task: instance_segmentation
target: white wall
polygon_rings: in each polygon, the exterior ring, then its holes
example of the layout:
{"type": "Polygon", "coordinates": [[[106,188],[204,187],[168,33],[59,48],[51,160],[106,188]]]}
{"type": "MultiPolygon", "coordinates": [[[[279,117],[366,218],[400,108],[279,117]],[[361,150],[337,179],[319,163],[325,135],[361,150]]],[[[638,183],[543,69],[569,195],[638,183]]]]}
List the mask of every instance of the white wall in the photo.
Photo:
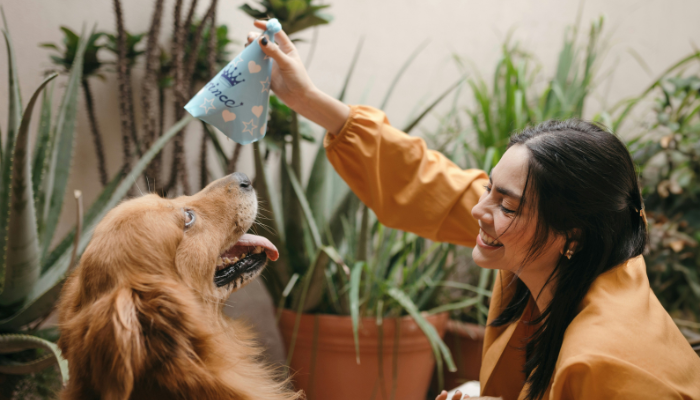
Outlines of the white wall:
{"type": "MultiPolygon", "coordinates": [[[[347,97],[347,102],[379,105],[396,71],[417,45],[428,38],[432,41],[406,73],[386,110],[391,121],[401,127],[416,110],[418,101],[427,102],[459,77],[450,59],[452,54],[459,54],[469,59],[488,77],[499,55],[500,46],[510,30],[514,30],[513,37],[540,59],[546,74],[550,74],[562,43],[564,28],[575,21],[580,2],[568,0],[344,0],[330,2],[328,12],[335,17],[331,25],[318,28],[318,43],[309,71],[318,87],[332,94],[339,92],[357,42],[364,35],[365,45],[347,97]]],[[[582,19],[585,30],[593,18],[604,15],[610,47],[602,68],[602,74],[615,65],[614,74],[600,88],[589,105],[588,115],[600,108],[601,102],[611,104],[618,100],[638,93],[669,65],[692,51],[692,43],[700,44],[700,0],[588,0],[583,6],[582,19]],[[646,63],[652,75],[648,74],[629,53],[637,52],[646,63]]],[[[0,3],[4,8],[16,49],[23,98],[26,102],[41,80],[42,71],[50,67],[49,51],[38,47],[38,42],[60,42],[59,25],[66,25],[78,31],[84,23],[90,28],[96,23],[99,30],[115,31],[111,0],[4,0],[0,3]]],[[[74,220],[73,189],[82,189],[88,205],[99,191],[92,140],[84,110],[80,109],[75,160],[58,236],[67,230],[74,220]]],[[[109,171],[114,174],[121,162],[117,88],[114,74],[109,74],[106,82],[92,81],[97,111],[107,153],[109,171]]],[[[252,26],[251,19],[236,8],[244,1],[220,1],[218,19],[229,26],[232,37],[242,42],[252,26]]],[[[144,0],[122,0],[127,30],[134,32],[147,31],[154,2],[144,0]]],[[[5,49],[0,52],[0,124],[6,129],[7,105],[7,66],[5,49]]],[[[192,129],[187,150],[190,154],[191,180],[197,182],[198,129],[192,129]]],[[[168,1],[162,37],[169,36],[173,1],[168,1]]],[[[254,175],[248,149],[239,170],[254,175]]],[[[310,47],[308,42],[298,45],[305,60],[310,47]]],[[[200,1],[200,15],[208,5],[208,1],[200,1]]],[[[138,67],[133,80],[138,81],[141,73],[138,67]]],[[[301,37],[308,39],[313,35],[311,31],[301,37]]]]}

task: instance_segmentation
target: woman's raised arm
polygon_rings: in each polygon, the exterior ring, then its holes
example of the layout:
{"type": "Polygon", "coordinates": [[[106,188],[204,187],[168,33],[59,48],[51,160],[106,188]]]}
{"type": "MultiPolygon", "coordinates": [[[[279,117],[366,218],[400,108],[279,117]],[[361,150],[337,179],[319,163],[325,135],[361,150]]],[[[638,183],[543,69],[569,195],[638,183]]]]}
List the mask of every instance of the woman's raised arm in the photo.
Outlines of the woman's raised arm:
{"type": "Polygon", "coordinates": [[[480,170],[463,170],[440,153],[427,148],[423,139],[411,136],[391,126],[383,112],[368,106],[352,106],[350,115],[340,132],[336,135],[328,134],[324,142],[329,160],[339,174],[363,202],[374,211],[380,221],[387,226],[412,232],[432,240],[448,242],[473,247],[479,230],[478,222],[471,216],[471,210],[478,201],[489,178],[480,170]]]}
{"type": "MultiPolygon", "coordinates": [[[[463,170],[436,151],[428,150],[424,141],[393,128],[382,111],[366,106],[348,106],[318,90],[308,76],[295,47],[283,31],[275,35],[276,44],[263,37],[258,39],[262,50],[274,60],[271,87],[275,94],[293,110],[323,127],[329,132],[324,141],[329,161],[362,201],[374,211],[380,221],[386,226],[412,232],[430,239],[473,247],[480,227],[470,213],[483,191],[488,178],[481,170],[463,170]]],[[[267,24],[263,21],[256,21],[255,26],[263,30],[267,24]]],[[[256,40],[257,33],[250,33],[248,41],[256,40]]]]}

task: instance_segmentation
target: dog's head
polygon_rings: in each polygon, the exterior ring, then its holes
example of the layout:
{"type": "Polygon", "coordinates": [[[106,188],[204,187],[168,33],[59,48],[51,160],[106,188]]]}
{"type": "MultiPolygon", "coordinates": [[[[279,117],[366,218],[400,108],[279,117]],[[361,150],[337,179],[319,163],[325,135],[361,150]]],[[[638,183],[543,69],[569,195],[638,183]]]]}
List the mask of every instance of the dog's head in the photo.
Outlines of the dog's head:
{"type": "Polygon", "coordinates": [[[277,250],[270,241],[260,236],[246,234],[254,222],[257,211],[257,199],[249,179],[244,174],[236,173],[211,183],[203,190],[192,196],[183,196],[173,199],[165,199],[153,194],[126,201],[108,213],[96,228],[91,242],[81,259],[82,275],[86,285],[98,291],[109,290],[109,286],[128,279],[135,275],[154,274],[173,279],[189,287],[208,301],[220,302],[226,299],[231,292],[245,285],[259,274],[268,259],[276,260],[278,256],[277,250]]]}
{"type": "Polygon", "coordinates": [[[218,350],[211,347],[209,338],[215,335],[223,304],[230,294],[256,277],[269,259],[277,259],[278,251],[267,239],[246,233],[254,222],[257,211],[257,199],[249,179],[243,174],[236,173],[213,182],[196,195],[167,199],[149,195],[126,201],[110,211],[98,225],[79,265],[64,286],[59,304],[61,335],[59,346],[70,363],[72,384],[68,386],[77,398],[93,392],[97,395],[125,398],[145,375],[175,390],[179,388],[192,393],[221,385],[202,363],[218,350]]]}

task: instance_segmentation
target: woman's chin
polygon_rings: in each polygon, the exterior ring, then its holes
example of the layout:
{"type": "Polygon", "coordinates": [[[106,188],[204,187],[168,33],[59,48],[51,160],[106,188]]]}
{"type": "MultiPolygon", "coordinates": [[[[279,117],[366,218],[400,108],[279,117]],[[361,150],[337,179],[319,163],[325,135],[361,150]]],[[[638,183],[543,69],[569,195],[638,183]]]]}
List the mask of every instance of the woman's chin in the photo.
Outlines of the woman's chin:
{"type": "Polygon", "coordinates": [[[488,257],[484,255],[478,246],[473,249],[472,253],[472,257],[476,265],[482,268],[491,269],[498,269],[498,267],[494,261],[492,257],[488,257]]]}

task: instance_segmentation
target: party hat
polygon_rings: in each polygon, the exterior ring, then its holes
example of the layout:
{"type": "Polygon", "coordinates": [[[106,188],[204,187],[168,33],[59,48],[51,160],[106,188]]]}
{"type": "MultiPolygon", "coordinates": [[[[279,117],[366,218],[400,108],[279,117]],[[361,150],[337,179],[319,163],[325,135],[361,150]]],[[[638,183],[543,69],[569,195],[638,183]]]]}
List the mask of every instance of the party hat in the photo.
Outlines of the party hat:
{"type": "MultiPolygon", "coordinates": [[[[259,140],[265,136],[269,102],[272,60],[263,53],[257,40],[254,40],[190,100],[185,107],[190,114],[216,127],[234,141],[241,144],[248,144],[259,140]]],[[[267,35],[269,41],[274,41],[274,34],[281,30],[281,26],[277,19],[267,21],[267,30],[262,34],[267,35]]]]}

